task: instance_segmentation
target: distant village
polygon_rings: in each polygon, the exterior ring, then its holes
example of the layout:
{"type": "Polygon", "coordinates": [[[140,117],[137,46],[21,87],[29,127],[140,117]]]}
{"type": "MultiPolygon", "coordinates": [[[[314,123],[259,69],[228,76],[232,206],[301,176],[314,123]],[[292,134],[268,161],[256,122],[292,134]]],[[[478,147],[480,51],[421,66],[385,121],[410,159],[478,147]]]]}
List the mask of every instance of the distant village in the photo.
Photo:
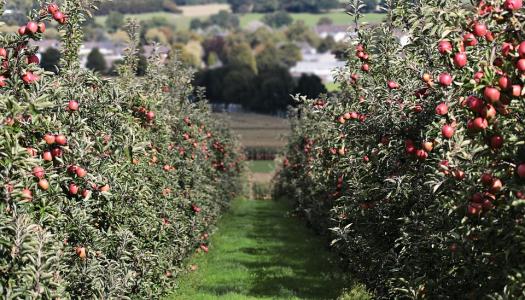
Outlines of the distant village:
{"type": "MultiPolygon", "coordinates": [[[[301,50],[302,60],[290,69],[290,73],[297,78],[304,74],[312,74],[318,76],[325,83],[333,82],[333,70],[344,66],[345,62],[337,59],[335,54],[329,52],[321,53],[317,51],[318,50],[307,43],[297,43],[301,50]]],[[[116,62],[124,58],[125,50],[127,46],[125,43],[120,43],[109,41],[89,41],[84,43],[80,51],[81,66],[85,67],[87,62],[87,57],[92,50],[96,48],[103,55],[107,65],[111,66],[116,62]]],[[[348,26],[336,25],[318,25],[313,30],[322,38],[331,37],[337,42],[344,42],[350,38],[349,30],[348,26]]],[[[40,54],[44,52],[49,48],[59,48],[60,44],[58,40],[49,39],[33,42],[33,44],[39,47],[40,54]]],[[[269,27],[263,23],[258,21],[255,21],[246,28],[253,31],[263,26],[269,27]]],[[[155,46],[147,45],[143,47],[144,56],[150,56],[155,46]]],[[[157,51],[166,56],[171,49],[162,45],[157,51]]],[[[220,28],[215,28],[217,35],[226,35],[220,28]]],[[[220,62],[215,67],[221,66],[220,62]]]]}

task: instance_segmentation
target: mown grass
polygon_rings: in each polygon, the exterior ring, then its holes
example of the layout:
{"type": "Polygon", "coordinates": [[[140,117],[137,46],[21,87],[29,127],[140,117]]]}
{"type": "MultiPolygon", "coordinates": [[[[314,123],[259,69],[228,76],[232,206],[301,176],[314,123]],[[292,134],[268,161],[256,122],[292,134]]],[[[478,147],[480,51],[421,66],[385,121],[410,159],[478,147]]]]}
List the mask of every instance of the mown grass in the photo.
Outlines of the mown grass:
{"type": "MultiPolygon", "coordinates": [[[[349,25],[353,23],[353,19],[343,11],[335,11],[337,12],[322,13],[318,14],[304,13],[294,13],[290,14],[294,21],[301,20],[308,26],[312,27],[316,26],[319,20],[324,17],[328,17],[332,20],[334,25],[349,25]]],[[[259,21],[263,18],[264,14],[258,13],[242,14],[240,19],[241,27],[245,28],[249,24],[254,21],[259,21]]],[[[377,23],[381,22],[384,18],[384,14],[372,13],[364,14],[364,15],[360,22],[377,23]]]]}
{"type": "MultiPolygon", "coordinates": [[[[351,285],[349,279],[344,277],[333,261],[333,256],[325,249],[326,241],[321,240],[306,229],[302,222],[288,214],[289,207],[285,203],[273,201],[260,201],[238,200],[233,203],[231,211],[220,222],[218,231],[211,239],[209,254],[200,253],[194,256],[189,263],[198,266],[198,270],[181,277],[180,286],[176,293],[167,298],[180,300],[243,299],[335,299],[341,295],[345,286],[351,285]]],[[[352,291],[357,295],[369,299],[362,287],[352,291]]]]}
{"type": "Polygon", "coordinates": [[[260,160],[256,161],[249,161],[248,164],[249,170],[254,173],[271,173],[275,171],[276,167],[275,162],[271,160],[260,160]]]}

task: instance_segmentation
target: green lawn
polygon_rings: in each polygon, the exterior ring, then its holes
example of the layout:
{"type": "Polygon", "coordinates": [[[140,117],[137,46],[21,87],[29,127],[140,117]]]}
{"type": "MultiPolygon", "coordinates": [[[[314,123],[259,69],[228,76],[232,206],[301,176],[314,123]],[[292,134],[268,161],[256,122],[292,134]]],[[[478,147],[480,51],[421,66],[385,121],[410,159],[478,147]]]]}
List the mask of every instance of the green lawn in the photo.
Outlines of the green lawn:
{"type": "Polygon", "coordinates": [[[274,161],[249,161],[248,164],[250,171],[254,173],[271,173],[275,171],[276,166],[274,161]]]}
{"type": "MultiPolygon", "coordinates": [[[[166,299],[193,300],[202,300],[223,299],[228,300],[243,299],[335,299],[340,296],[344,287],[353,285],[337,268],[330,253],[325,250],[326,241],[322,241],[305,227],[303,222],[288,214],[288,206],[282,202],[266,201],[235,200],[230,211],[219,224],[219,229],[212,238],[209,247],[211,252],[196,254],[188,264],[198,266],[197,271],[191,272],[181,278],[179,290],[166,299]]],[[[360,286],[352,291],[363,298],[353,298],[354,299],[370,299],[360,286]]]]}
{"type": "MultiPolygon", "coordinates": [[[[292,13],[291,15],[294,20],[303,20],[307,26],[316,26],[317,22],[323,17],[327,17],[331,18],[336,25],[350,25],[353,21],[352,17],[351,17],[344,12],[340,11],[336,12],[324,13],[319,14],[299,13],[292,13]]],[[[241,26],[245,27],[251,22],[257,20],[261,20],[264,14],[256,13],[249,13],[241,16],[241,26]]],[[[369,14],[365,14],[361,22],[377,23],[381,22],[384,18],[384,14],[371,13],[369,14]]]]}

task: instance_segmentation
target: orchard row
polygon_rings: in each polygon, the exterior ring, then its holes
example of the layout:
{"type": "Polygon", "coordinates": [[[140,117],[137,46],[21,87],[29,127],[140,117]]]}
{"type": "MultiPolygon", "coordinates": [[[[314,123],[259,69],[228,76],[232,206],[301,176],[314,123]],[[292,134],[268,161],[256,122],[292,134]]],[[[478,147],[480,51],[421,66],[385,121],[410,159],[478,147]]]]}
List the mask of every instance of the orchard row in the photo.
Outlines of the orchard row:
{"type": "MultiPolygon", "coordinates": [[[[509,299],[525,297],[525,226],[525,34],[525,11],[520,0],[475,1],[471,4],[455,0],[414,2],[386,1],[388,18],[381,26],[357,27],[358,37],[351,47],[347,66],[336,75],[344,90],[338,95],[324,99],[301,100],[294,117],[294,132],[286,153],[277,192],[295,196],[297,208],[316,228],[332,237],[334,247],[349,270],[374,291],[378,298],[509,299]],[[408,42],[402,45],[397,38],[400,32],[408,35],[408,42]]],[[[358,2],[352,12],[358,13],[358,2]]]]}
{"type": "Polygon", "coordinates": [[[205,101],[193,96],[192,73],[178,62],[175,53],[166,58],[154,53],[150,58],[150,68],[144,77],[135,78],[138,58],[138,26],[132,22],[128,26],[131,42],[117,79],[107,80],[78,67],[78,51],[82,37],[82,22],[88,17],[92,2],[81,0],[65,0],[58,4],[49,3],[29,15],[29,21],[16,32],[0,34],[0,297],[4,299],[98,299],[119,298],[156,299],[175,286],[177,277],[183,270],[183,260],[195,252],[208,252],[208,231],[237,192],[241,163],[236,143],[227,130],[211,119],[205,101]],[[64,34],[60,74],[46,73],[38,66],[37,49],[29,42],[41,38],[48,22],[58,22],[58,29],[64,34]]]}

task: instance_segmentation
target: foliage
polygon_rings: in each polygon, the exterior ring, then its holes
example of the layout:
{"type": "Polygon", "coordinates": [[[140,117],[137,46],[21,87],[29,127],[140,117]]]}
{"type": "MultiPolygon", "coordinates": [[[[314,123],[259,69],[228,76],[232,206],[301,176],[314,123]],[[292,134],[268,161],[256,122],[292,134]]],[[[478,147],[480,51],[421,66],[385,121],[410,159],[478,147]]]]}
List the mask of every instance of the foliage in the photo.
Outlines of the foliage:
{"type": "Polygon", "coordinates": [[[41,39],[43,29],[28,22],[22,34],[4,33],[0,35],[0,60],[2,64],[0,83],[0,293],[2,299],[98,299],[119,298],[156,299],[175,285],[182,263],[203,241],[203,237],[237,191],[237,175],[241,167],[235,144],[228,131],[210,119],[206,104],[202,101],[192,101],[191,73],[174,57],[163,61],[155,50],[145,76],[137,79],[139,30],[134,22],[128,26],[131,43],[123,64],[118,66],[119,77],[113,80],[104,79],[90,71],[78,68],[78,52],[82,38],[81,24],[96,3],[83,0],[66,0],[58,7],[51,6],[31,11],[29,18],[37,23],[57,21],[62,35],[62,58],[58,75],[43,70],[37,65],[34,54],[38,51],[28,41],[41,39]]]}
{"type": "Polygon", "coordinates": [[[50,46],[47,50],[42,53],[40,66],[46,71],[53,72],[58,72],[58,68],[60,60],[61,54],[59,50],[55,48],[51,47],[50,46]]]}
{"type": "Polygon", "coordinates": [[[327,90],[322,81],[319,77],[313,74],[311,75],[303,74],[299,79],[297,85],[295,89],[294,94],[300,94],[312,99],[319,97],[322,94],[326,94],[327,90]]]}
{"type": "Polygon", "coordinates": [[[524,243],[523,226],[525,177],[523,75],[525,68],[525,47],[522,26],[525,21],[521,1],[473,1],[473,6],[458,0],[386,1],[387,20],[379,26],[359,26],[359,14],[364,7],[362,1],[356,0],[350,6],[356,22],[358,35],[348,52],[348,64],[336,75],[342,91],[338,95],[314,99],[298,98],[299,107],[291,112],[294,117],[293,134],[286,152],[277,193],[293,195],[297,209],[316,229],[331,236],[334,250],[338,252],[344,265],[382,299],[524,299],[524,243]],[[397,32],[405,32],[411,37],[407,44],[400,44],[397,32]]]}
{"type": "Polygon", "coordinates": [[[91,52],[89,54],[88,53],[86,66],[87,68],[96,72],[104,73],[107,69],[107,65],[104,57],[98,48],[93,48],[91,52]]]}
{"type": "Polygon", "coordinates": [[[107,29],[111,32],[115,32],[123,27],[125,23],[123,14],[117,11],[111,11],[108,15],[105,21],[105,25],[107,29]]]}
{"type": "Polygon", "coordinates": [[[264,23],[271,27],[276,28],[287,26],[293,22],[293,18],[285,11],[279,11],[269,14],[265,14],[262,20],[264,23]]]}

